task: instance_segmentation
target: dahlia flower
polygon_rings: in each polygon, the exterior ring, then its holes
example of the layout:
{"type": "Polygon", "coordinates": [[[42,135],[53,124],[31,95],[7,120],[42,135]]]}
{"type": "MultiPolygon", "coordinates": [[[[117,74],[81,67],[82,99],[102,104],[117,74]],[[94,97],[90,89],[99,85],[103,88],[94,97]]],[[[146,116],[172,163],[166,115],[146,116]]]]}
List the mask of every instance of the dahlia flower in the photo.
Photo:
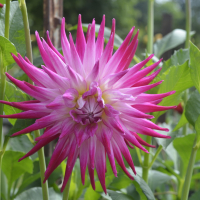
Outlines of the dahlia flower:
{"type": "Polygon", "coordinates": [[[26,93],[35,99],[23,102],[11,102],[2,101],[0,102],[25,111],[17,114],[0,116],[7,118],[16,118],[21,119],[32,118],[36,119],[35,123],[26,128],[15,133],[11,136],[17,136],[23,134],[29,133],[35,130],[45,128],[44,134],[36,138],[37,143],[21,160],[35,153],[41,148],[52,141],[58,138],[58,141],[45,173],[45,182],[51,174],[63,160],[67,158],[67,163],[65,175],[61,191],[63,191],[72,171],[77,158],[80,159],[81,178],[84,185],[86,168],[88,169],[92,187],[95,189],[94,170],[96,168],[97,174],[103,189],[106,193],[105,177],[106,167],[106,154],[108,158],[115,176],[117,175],[115,159],[129,178],[134,179],[127,170],[124,163],[122,154],[135,174],[136,172],[134,166],[128,147],[132,148],[135,146],[147,153],[149,152],[142,146],[154,147],[145,142],[137,133],[154,137],[169,138],[169,136],[163,135],[158,133],[152,129],[167,131],[167,129],[160,127],[149,120],[154,117],[146,113],[170,109],[175,107],[166,107],[157,105],[165,97],[174,93],[174,91],[161,94],[149,94],[143,93],[159,85],[163,81],[148,85],[156,76],[160,70],[150,73],[160,64],[161,60],[148,67],[143,68],[153,56],[153,54],[143,61],[130,68],[128,68],[135,53],[138,43],[138,33],[132,38],[134,26],[130,31],[126,38],[117,51],[113,55],[113,50],[115,30],[115,19],[113,19],[110,37],[104,50],[104,38],[105,16],[103,17],[96,42],[95,40],[95,19],[89,27],[86,36],[84,36],[81,20],[81,15],[79,15],[78,20],[76,43],[74,44],[71,33],[67,39],[65,32],[65,18],[62,19],[61,30],[61,43],[63,55],[59,53],[53,45],[47,31],[47,41],[40,39],[38,32],[36,32],[36,37],[41,56],[45,65],[41,65],[42,69],[35,67],[25,56],[25,60],[19,53],[18,56],[12,54],[13,58],[19,66],[36,85],[32,85],[24,81],[17,80],[7,73],[7,77],[18,87],[26,93]]]}

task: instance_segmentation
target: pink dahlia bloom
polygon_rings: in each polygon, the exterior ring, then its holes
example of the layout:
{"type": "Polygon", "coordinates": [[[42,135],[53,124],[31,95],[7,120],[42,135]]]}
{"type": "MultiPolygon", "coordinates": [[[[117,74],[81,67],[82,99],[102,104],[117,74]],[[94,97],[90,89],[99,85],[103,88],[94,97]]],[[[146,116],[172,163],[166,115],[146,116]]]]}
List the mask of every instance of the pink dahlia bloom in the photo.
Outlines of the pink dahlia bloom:
{"type": "Polygon", "coordinates": [[[83,31],[81,21],[81,16],[79,14],[76,43],[74,44],[71,33],[68,40],[65,33],[65,18],[62,19],[61,32],[61,41],[63,56],[58,52],[52,44],[47,31],[47,42],[40,39],[38,32],[36,32],[36,37],[41,55],[45,65],[41,69],[34,66],[27,58],[23,59],[19,53],[18,56],[12,55],[14,59],[19,66],[29,77],[35,84],[34,86],[24,81],[18,80],[6,73],[7,77],[17,86],[36,100],[21,102],[10,102],[2,101],[0,102],[20,109],[25,111],[17,114],[0,116],[7,118],[37,118],[34,124],[12,135],[15,136],[28,133],[38,129],[45,128],[44,134],[35,139],[37,143],[21,160],[35,153],[42,147],[54,140],[58,138],[58,141],[45,174],[45,181],[61,162],[67,158],[67,162],[66,171],[61,191],[63,191],[72,171],[77,158],[80,158],[80,165],[82,182],[84,185],[85,179],[86,166],[88,169],[92,186],[95,190],[94,171],[95,167],[103,189],[106,193],[105,179],[106,165],[106,155],[108,156],[114,175],[117,176],[115,158],[128,177],[133,178],[126,169],[122,155],[123,155],[135,174],[136,172],[128,147],[133,148],[133,145],[147,153],[149,152],[142,146],[154,147],[146,143],[137,133],[154,137],[169,138],[169,136],[159,134],[153,129],[167,131],[167,129],[160,127],[148,120],[153,118],[153,116],[145,113],[167,110],[175,107],[165,107],[157,105],[165,97],[174,93],[174,91],[161,94],[149,94],[143,93],[159,84],[163,81],[148,85],[156,76],[159,73],[160,69],[147,76],[153,70],[157,67],[161,60],[150,66],[142,69],[145,65],[153,56],[153,54],[143,61],[128,69],[137,48],[138,40],[137,41],[138,32],[131,40],[134,29],[133,27],[117,51],[113,55],[113,50],[115,30],[115,22],[114,18],[109,41],[104,50],[104,37],[105,17],[104,15],[96,42],[95,39],[95,19],[89,27],[85,38],[83,31]]]}

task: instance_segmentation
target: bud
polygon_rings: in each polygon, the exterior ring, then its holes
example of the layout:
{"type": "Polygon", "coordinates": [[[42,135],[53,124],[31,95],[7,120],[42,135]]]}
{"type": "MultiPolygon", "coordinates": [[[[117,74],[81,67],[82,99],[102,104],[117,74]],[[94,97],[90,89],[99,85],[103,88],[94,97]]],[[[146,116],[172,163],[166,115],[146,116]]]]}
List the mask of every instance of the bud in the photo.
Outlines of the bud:
{"type": "Polygon", "coordinates": [[[3,8],[3,4],[0,3],[0,8],[3,8]]]}

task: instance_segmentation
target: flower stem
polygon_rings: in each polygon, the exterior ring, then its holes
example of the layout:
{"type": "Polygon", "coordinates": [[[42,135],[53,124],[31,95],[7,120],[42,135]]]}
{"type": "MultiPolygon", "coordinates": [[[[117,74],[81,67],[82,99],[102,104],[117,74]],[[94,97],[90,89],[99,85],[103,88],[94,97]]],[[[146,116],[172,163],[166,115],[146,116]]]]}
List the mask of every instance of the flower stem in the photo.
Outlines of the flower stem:
{"type": "MultiPolygon", "coordinates": [[[[22,13],[24,26],[25,35],[26,47],[27,56],[31,63],[33,63],[32,52],[32,47],[31,42],[30,31],[28,18],[27,9],[26,5],[25,0],[21,0],[20,2],[20,6],[19,4],[22,13]]],[[[32,80],[29,79],[28,82],[32,84],[33,84],[32,80]]]]}
{"type": "MultiPolygon", "coordinates": [[[[3,55],[0,47],[0,71],[1,75],[0,92],[0,100],[4,100],[5,92],[6,82],[6,78],[5,73],[7,70],[7,66],[4,66],[3,59],[3,55]]],[[[5,22],[5,36],[8,40],[9,38],[9,25],[10,7],[10,0],[6,0],[6,5],[5,22]]],[[[0,121],[0,150],[3,151],[3,132],[3,118],[1,118],[0,121]]],[[[0,157],[0,196],[1,194],[1,169],[3,154],[0,157]]],[[[3,115],[4,105],[5,104],[0,104],[0,115],[3,115]]]]}
{"type": "Polygon", "coordinates": [[[186,0],[186,35],[185,48],[189,48],[190,35],[191,29],[191,5],[190,0],[186,0]]]}
{"type": "MultiPolygon", "coordinates": [[[[44,149],[43,147],[39,150],[38,151],[39,162],[40,168],[41,180],[42,190],[43,196],[43,200],[48,200],[49,198],[48,188],[48,184],[47,180],[44,184],[43,182],[44,178],[44,174],[46,170],[46,166],[44,153],[44,149]]],[[[35,135],[35,137],[39,137],[40,135],[40,134],[39,130],[35,130],[37,131],[34,131],[35,135]]]]}
{"type": "Polygon", "coordinates": [[[8,40],[9,38],[9,21],[10,7],[10,0],[6,0],[6,6],[5,21],[5,36],[8,40]]]}
{"type": "Polygon", "coordinates": [[[147,31],[148,37],[147,48],[147,52],[148,54],[152,54],[153,52],[153,46],[154,30],[154,0],[148,0],[148,18],[147,31]]]}
{"type": "MultiPolygon", "coordinates": [[[[32,61],[33,63],[32,52],[32,48],[30,34],[30,30],[29,26],[27,10],[25,0],[21,0],[20,3],[20,8],[22,13],[24,26],[25,35],[26,45],[27,56],[31,63],[32,61]]],[[[48,182],[47,181],[43,184],[45,169],[46,171],[46,166],[44,153],[44,149],[42,147],[38,152],[39,161],[41,177],[41,183],[43,196],[43,200],[48,200],[49,198],[48,186],[48,182]]],[[[36,130],[35,133],[35,137],[39,137],[40,135],[40,134],[39,130],[36,130]]],[[[29,78],[29,83],[33,84],[33,83],[29,78]]]]}
{"type": "MultiPolygon", "coordinates": [[[[143,174],[142,172],[142,177],[146,183],[148,183],[148,179],[149,165],[149,161],[150,155],[149,153],[145,153],[144,156],[144,160],[142,168],[143,170],[142,169],[143,174]]],[[[151,142],[151,136],[147,136],[146,142],[150,144],[151,142]]],[[[150,147],[146,147],[147,151],[150,151],[150,147]]]]}
{"type": "Polygon", "coordinates": [[[71,180],[71,176],[73,175],[70,175],[70,177],[67,183],[63,193],[63,200],[68,200],[69,196],[70,186],[71,180]]]}
{"type": "MultiPolygon", "coordinates": [[[[154,28],[154,0],[148,0],[148,18],[147,31],[148,37],[147,48],[147,52],[148,54],[152,54],[153,52],[153,46],[154,28]]],[[[142,178],[146,181],[144,182],[148,183],[148,179],[149,165],[149,154],[145,153],[144,158],[144,162],[142,167],[143,169],[142,178]]],[[[147,143],[151,144],[151,136],[147,136],[146,141],[147,143]]],[[[150,148],[148,147],[145,148],[149,151],[150,151],[150,148]]]]}
{"type": "Polygon", "coordinates": [[[195,160],[198,148],[194,147],[196,146],[197,138],[196,136],[194,142],[194,143],[191,154],[187,170],[184,183],[182,193],[181,200],[187,200],[188,198],[188,197],[190,186],[193,170],[193,167],[195,163],[195,160]]]}
{"type": "Polygon", "coordinates": [[[162,146],[160,144],[151,162],[148,167],[149,167],[149,170],[151,168],[157,157],[162,150],[162,146]]]}

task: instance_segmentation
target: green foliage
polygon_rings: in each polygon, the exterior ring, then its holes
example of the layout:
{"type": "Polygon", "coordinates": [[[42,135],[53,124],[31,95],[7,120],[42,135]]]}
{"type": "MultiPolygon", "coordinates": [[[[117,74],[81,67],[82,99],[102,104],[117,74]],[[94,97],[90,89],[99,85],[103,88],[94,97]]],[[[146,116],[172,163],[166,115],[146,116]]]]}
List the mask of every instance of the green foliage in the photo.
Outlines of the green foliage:
{"type": "Polygon", "coordinates": [[[25,154],[21,152],[11,151],[6,151],[3,157],[2,164],[2,169],[7,178],[8,183],[8,187],[11,188],[12,183],[23,174],[26,172],[31,173],[33,172],[33,163],[31,159],[29,158],[26,159],[20,162],[18,162],[19,159],[25,155],[25,154]]]}
{"type": "MultiPolygon", "coordinates": [[[[41,187],[35,187],[25,191],[15,198],[14,200],[37,200],[35,199],[39,200],[43,200],[42,189],[41,187]]],[[[49,198],[50,196],[49,200],[62,200],[62,199],[61,195],[57,194],[51,187],[49,190],[49,198]]]]}
{"type": "Polygon", "coordinates": [[[188,101],[187,102],[185,110],[186,110],[185,113],[187,119],[189,123],[191,123],[194,127],[195,125],[195,123],[197,119],[200,114],[200,95],[198,91],[197,90],[193,92],[190,97],[188,101]]]}
{"type": "Polygon", "coordinates": [[[4,67],[11,64],[15,62],[10,53],[14,53],[15,54],[17,53],[15,47],[9,40],[2,36],[0,36],[0,58],[3,60],[0,62],[3,62],[4,67]]]}
{"type": "MultiPolygon", "coordinates": [[[[165,52],[176,47],[181,44],[186,40],[186,31],[181,29],[176,29],[169,33],[161,39],[156,41],[156,43],[154,45],[154,53],[158,58],[165,52]]],[[[190,34],[194,34],[194,32],[193,32],[190,34]]]]}
{"type": "Polygon", "coordinates": [[[190,69],[191,69],[190,71],[191,75],[194,85],[199,92],[200,92],[200,66],[199,62],[200,58],[200,50],[192,43],[190,43],[190,69]]]}
{"type": "MultiPolygon", "coordinates": [[[[12,102],[26,101],[30,99],[29,98],[28,95],[21,91],[22,90],[17,89],[15,85],[9,82],[6,82],[5,100],[5,101],[12,102]]],[[[20,110],[11,106],[5,105],[4,106],[4,111],[6,115],[14,114],[17,113],[21,112],[20,110]]],[[[10,123],[13,125],[15,124],[16,120],[17,119],[9,119],[10,123]]]]}
{"type": "Polygon", "coordinates": [[[187,200],[199,200],[200,195],[200,191],[199,189],[196,193],[192,194],[192,196],[187,200]]]}
{"type": "MultiPolygon", "coordinates": [[[[194,139],[196,134],[190,134],[188,135],[187,135],[183,137],[176,138],[173,142],[173,145],[174,147],[177,151],[181,158],[183,167],[183,171],[185,172],[187,168],[189,161],[191,153],[192,147],[193,147],[194,139]]],[[[196,156],[196,161],[200,160],[200,150],[198,150],[196,156]]]]}
{"type": "MultiPolygon", "coordinates": [[[[178,104],[181,100],[182,92],[187,89],[193,86],[193,81],[192,83],[191,77],[189,71],[188,61],[181,65],[171,67],[166,71],[159,77],[154,81],[163,80],[165,81],[160,85],[160,86],[157,92],[155,93],[163,93],[168,92],[173,90],[176,91],[175,94],[169,96],[163,99],[163,101],[158,105],[165,106],[171,106],[178,105],[178,104]]],[[[154,113],[155,118],[157,119],[160,115],[164,113],[166,111],[164,111],[160,112],[154,113]]]]}
{"type": "MultiPolygon", "coordinates": [[[[19,7],[18,1],[14,1],[10,3],[10,10],[9,29],[9,40],[14,44],[17,51],[18,52],[23,56],[25,55],[26,51],[25,38],[23,21],[21,11],[19,7]]],[[[5,23],[4,25],[5,19],[5,11],[6,7],[4,4],[4,6],[0,11],[0,28],[1,26],[0,32],[0,36],[4,36],[5,28],[5,23]]],[[[9,52],[15,53],[15,51],[11,51],[11,49],[9,52]]]]}

